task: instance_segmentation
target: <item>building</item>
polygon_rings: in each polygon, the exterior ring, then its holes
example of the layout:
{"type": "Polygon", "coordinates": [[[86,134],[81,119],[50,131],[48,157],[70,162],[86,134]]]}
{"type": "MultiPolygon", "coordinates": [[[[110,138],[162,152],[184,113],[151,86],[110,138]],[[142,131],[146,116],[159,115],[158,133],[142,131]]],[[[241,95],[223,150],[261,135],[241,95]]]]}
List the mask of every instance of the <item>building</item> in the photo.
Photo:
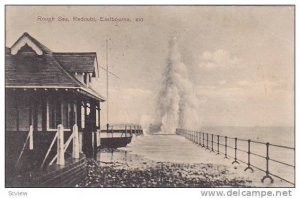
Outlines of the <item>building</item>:
{"type": "MultiPolygon", "coordinates": [[[[99,138],[100,128],[100,103],[104,102],[104,98],[91,87],[92,81],[99,76],[97,57],[96,52],[86,53],[59,53],[53,52],[26,32],[9,48],[6,46],[5,71],[5,109],[6,167],[11,171],[21,156],[24,162],[21,166],[39,167],[51,145],[59,124],[63,124],[64,138],[66,141],[71,134],[73,125],[78,125],[80,144],[80,150],[88,157],[92,157],[100,142],[99,138]],[[30,129],[32,133],[32,151],[25,146],[30,129]],[[24,156],[19,155],[22,151],[24,156]]],[[[56,150],[50,152],[55,155],[56,150]]]]}

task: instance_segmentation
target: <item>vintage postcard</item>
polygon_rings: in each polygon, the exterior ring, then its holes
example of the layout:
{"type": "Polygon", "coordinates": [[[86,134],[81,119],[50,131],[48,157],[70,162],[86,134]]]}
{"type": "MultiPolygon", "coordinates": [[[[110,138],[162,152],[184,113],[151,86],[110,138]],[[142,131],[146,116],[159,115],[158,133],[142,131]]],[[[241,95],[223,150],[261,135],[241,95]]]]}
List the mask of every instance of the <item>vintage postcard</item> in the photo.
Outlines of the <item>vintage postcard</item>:
{"type": "MultiPolygon", "coordinates": [[[[5,187],[40,187],[55,188],[59,187],[126,188],[210,188],[295,187],[295,107],[294,103],[295,73],[295,5],[270,6],[172,5],[115,5],[5,5],[5,187]]],[[[280,196],[289,191],[282,190],[280,196]]]]}

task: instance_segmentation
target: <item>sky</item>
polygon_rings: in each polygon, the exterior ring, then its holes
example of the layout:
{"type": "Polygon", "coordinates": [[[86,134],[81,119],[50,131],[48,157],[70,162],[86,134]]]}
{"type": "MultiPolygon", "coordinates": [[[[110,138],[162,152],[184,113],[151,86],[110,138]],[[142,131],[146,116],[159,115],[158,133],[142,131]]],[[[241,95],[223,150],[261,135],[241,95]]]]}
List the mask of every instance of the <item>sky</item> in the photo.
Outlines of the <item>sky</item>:
{"type": "MultiPolygon", "coordinates": [[[[182,61],[186,66],[195,97],[199,104],[197,109],[200,124],[208,126],[293,126],[294,122],[294,7],[290,6],[59,6],[6,6],[6,44],[9,48],[23,33],[27,32],[55,52],[97,52],[99,67],[106,67],[106,50],[105,43],[108,38],[108,60],[109,70],[119,77],[109,75],[109,123],[116,123],[132,122],[145,124],[154,123],[157,109],[157,96],[162,86],[163,72],[166,66],[169,51],[168,44],[171,38],[176,37],[182,61]],[[97,19],[110,17],[129,18],[130,22],[99,21],[95,22],[83,21],[73,21],[73,17],[93,17],[97,19]],[[69,22],[58,21],[59,18],[68,18],[69,22]],[[38,20],[54,17],[54,21],[38,20]]],[[[101,94],[106,96],[106,72],[100,68],[100,79],[93,84],[101,94]]],[[[102,123],[107,123],[106,112],[106,103],[102,103],[102,123]]]]}

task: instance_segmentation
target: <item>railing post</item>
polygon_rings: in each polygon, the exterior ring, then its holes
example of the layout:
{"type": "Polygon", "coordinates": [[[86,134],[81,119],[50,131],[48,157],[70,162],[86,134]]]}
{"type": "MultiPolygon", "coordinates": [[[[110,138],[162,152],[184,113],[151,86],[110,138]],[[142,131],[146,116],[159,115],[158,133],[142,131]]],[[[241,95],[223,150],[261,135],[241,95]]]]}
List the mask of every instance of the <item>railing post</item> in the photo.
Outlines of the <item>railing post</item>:
{"type": "Polygon", "coordinates": [[[61,166],[65,165],[64,150],[64,128],[62,124],[59,124],[57,128],[58,133],[57,144],[57,164],[59,165],[63,165],[61,166]]]}
{"type": "Polygon", "coordinates": [[[227,136],[225,136],[225,158],[228,158],[227,153],[227,136]]]}
{"type": "Polygon", "coordinates": [[[192,131],[192,141],[194,144],[195,140],[195,131],[192,131]]]}
{"type": "Polygon", "coordinates": [[[234,164],[236,163],[239,164],[239,162],[237,160],[237,138],[235,138],[235,145],[234,149],[235,153],[234,161],[231,163],[234,164]]]}
{"type": "Polygon", "coordinates": [[[219,135],[217,135],[217,155],[219,155],[219,135]]]}
{"type": "Polygon", "coordinates": [[[203,131],[202,136],[202,138],[203,142],[202,147],[205,147],[205,142],[204,137],[205,135],[203,131]]]}
{"type": "Polygon", "coordinates": [[[263,183],[265,179],[269,178],[272,184],[274,182],[273,178],[269,175],[269,144],[267,141],[266,146],[266,158],[265,156],[266,162],[266,172],[265,170],[266,175],[262,178],[261,182],[263,183]]]}
{"type": "Polygon", "coordinates": [[[127,137],[127,125],[125,125],[125,137],[127,137]]]}
{"type": "Polygon", "coordinates": [[[247,171],[248,169],[252,171],[250,172],[254,172],[253,168],[251,166],[250,159],[251,151],[250,147],[251,141],[252,140],[248,139],[248,150],[247,155],[248,153],[248,159],[247,166],[244,171],[247,171]]]}
{"type": "MultiPolygon", "coordinates": [[[[28,140],[30,141],[30,137],[31,139],[33,135],[33,128],[31,124],[29,127],[29,131],[25,141],[22,149],[15,165],[16,168],[18,168],[19,162],[22,156],[28,141],[28,140]]],[[[32,148],[31,151],[33,148],[33,144],[31,146],[30,143],[29,144],[29,149],[32,148]]],[[[33,139],[32,139],[32,143],[33,143],[33,139]]]]}
{"type": "Polygon", "coordinates": [[[206,138],[207,145],[206,149],[209,149],[209,136],[207,132],[206,135],[207,140],[206,138]]]}
{"type": "Polygon", "coordinates": [[[212,139],[211,142],[211,147],[212,145],[211,151],[214,152],[214,146],[213,148],[214,144],[214,136],[215,135],[211,134],[212,139]]]}
{"type": "Polygon", "coordinates": [[[33,127],[34,126],[30,125],[29,130],[29,150],[33,150],[33,127]]]}
{"type": "Polygon", "coordinates": [[[130,134],[132,138],[132,125],[130,125],[130,134]]]}
{"type": "Polygon", "coordinates": [[[79,139],[78,128],[77,124],[74,124],[73,129],[73,144],[72,157],[76,159],[79,159],[79,139]]]}

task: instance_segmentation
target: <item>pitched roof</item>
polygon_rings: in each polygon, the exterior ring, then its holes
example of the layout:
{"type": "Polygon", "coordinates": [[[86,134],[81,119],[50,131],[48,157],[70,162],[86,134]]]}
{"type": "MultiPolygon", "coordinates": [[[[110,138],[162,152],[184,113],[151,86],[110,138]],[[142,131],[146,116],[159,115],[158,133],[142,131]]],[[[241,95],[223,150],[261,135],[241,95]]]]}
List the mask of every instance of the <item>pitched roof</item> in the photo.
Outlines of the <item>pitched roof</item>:
{"type": "Polygon", "coordinates": [[[62,68],[54,61],[52,55],[45,55],[42,57],[34,57],[33,61],[27,58],[28,62],[20,57],[12,55],[6,55],[6,65],[5,69],[6,81],[6,85],[12,86],[13,85],[28,85],[32,86],[35,85],[39,86],[44,85],[48,86],[50,85],[61,86],[61,85],[65,86],[69,86],[80,87],[80,84],[64,72],[62,68]]]}
{"type": "Polygon", "coordinates": [[[35,45],[45,53],[50,54],[53,52],[48,48],[33,37],[26,32],[12,45],[11,49],[12,48],[18,44],[22,39],[26,37],[27,38],[32,41],[35,45]]]}
{"type": "MultiPolygon", "coordinates": [[[[77,62],[75,61],[81,60],[82,65],[86,61],[87,61],[86,65],[91,65],[91,58],[82,58],[85,53],[74,53],[77,54],[82,54],[77,58],[72,58],[71,55],[73,53],[57,53],[59,57],[55,57],[52,52],[52,51],[38,41],[27,33],[24,33],[12,47],[18,45],[18,41],[25,37],[35,44],[44,54],[40,56],[35,53],[35,50],[30,47],[27,43],[19,47],[20,54],[13,55],[9,53],[11,48],[7,48],[5,63],[5,79],[6,87],[18,87],[23,86],[38,87],[45,86],[50,88],[53,87],[57,88],[59,87],[63,87],[80,88],[82,91],[94,96],[95,96],[103,101],[104,99],[101,95],[96,92],[88,87],[83,83],[73,76],[72,64],[71,61],[77,62]],[[63,57],[67,54],[67,58],[63,57]],[[25,53],[21,53],[22,50],[25,53]],[[61,61],[65,64],[59,62],[61,61]]],[[[88,57],[92,57],[92,54],[95,59],[96,53],[92,53],[88,53],[88,57]]],[[[94,62],[92,63],[93,67],[94,67],[94,62]]],[[[77,66],[77,63],[73,64],[77,66]]]]}
{"type": "Polygon", "coordinates": [[[97,56],[95,52],[89,52],[85,53],[53,53],[53,55],[60,64],[71,73],[82,73],[86,72],[93,73],[95,72],[95,61],[97,60],[96,58],[97,56]]]}

